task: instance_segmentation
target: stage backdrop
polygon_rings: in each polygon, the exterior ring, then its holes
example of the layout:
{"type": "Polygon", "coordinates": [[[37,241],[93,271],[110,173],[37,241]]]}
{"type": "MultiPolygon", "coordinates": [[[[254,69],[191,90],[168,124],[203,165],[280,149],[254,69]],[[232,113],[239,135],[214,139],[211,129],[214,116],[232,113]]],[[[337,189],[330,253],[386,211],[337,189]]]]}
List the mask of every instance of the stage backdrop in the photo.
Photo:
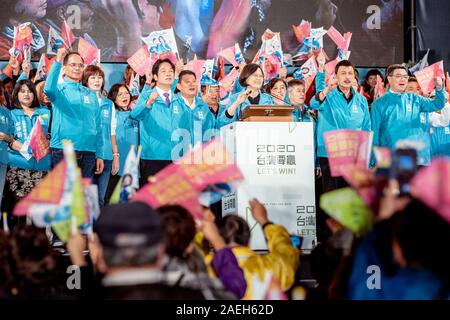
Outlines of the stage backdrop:
{"type": "MultiPolygon", "coordinates": [[[[391,63],[403,61],[403,0],[233,0],[51,0],[2,0],[0,14],[1,33],[0,38],[0,59],[7,59],[12,37],[12,26],[25,22],[33,22],[33,31],[42,33],[43,38],[47,41],[49,26],[60,32],[62,18],[66,19],[77,37],[81,36],[93,40],[101,50],[102,62],[123,62],[143,45],[140,36],[146,36],[153,31],[173,27],[180,53],[184,57],[193,56],[194,52],[199,57],[213,57],[220,49],[228,47],[238,41],[248,59],[252,58],[261,44],[261,37],[266,28],[282,33],[282,42],[285,53],[293,53],[298,45],[292,31],[292,24],[298,25],[302,19],[311,21],[314,28],[322,26],[329,28],[332,24],[341,32],[353,31],[351,60],[356,64],[362,66],[384,66],[391,63]]],[[[325,45],[328,55],[335,56],[335,47],[326,36],[325,45]]],[[[38,59],[45,47],[33,53],[33,59],[38,59]]]]}
{"type": "Polygon", "coordinates": [[[450,70],[450,25],[449,21],[450,1],[446,0],[416,0],[416,23],[417,27],[416,38],[416,55],[417,59],[421,59],[429,48],[430,50],[428,62],[431,64],[440,60],[444,60],[444,66],[445,70],[450,70]]]}

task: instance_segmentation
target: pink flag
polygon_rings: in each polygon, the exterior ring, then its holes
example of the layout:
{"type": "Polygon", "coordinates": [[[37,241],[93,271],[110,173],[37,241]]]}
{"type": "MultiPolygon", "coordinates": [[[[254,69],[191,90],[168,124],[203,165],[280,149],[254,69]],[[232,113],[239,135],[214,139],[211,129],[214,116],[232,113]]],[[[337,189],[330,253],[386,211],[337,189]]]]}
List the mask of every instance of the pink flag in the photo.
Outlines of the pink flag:
{"type": "Polygon", "coordinates": [[[234,66],[236,66],[239,64],[236,62],[235,55],[235,47],[234,45],[232,46],[220,51],[218,54],[218,56],[224,57],[226,60],[234,66]]]}
{"type": "Polygon", "coordinates": [[[303,39],[310,37],[311,29],[311,23],[304,20],[302,20],[300,24],[298,26],[292,25],[293,30],[296,37],[299,43],[302,43],[303,39]]]}
{"type": "Polygon", "coordinates": [[[139,190],[133,198],[133,201],[142,201],[147,203],[154,208],[169,204],[178,204],[183,206],[191,212],[195,219],[201,219],[203,215],[203,211],[198,201],[198,196],[203,189],[210,184],[223,183],[240,180],[244,177],[237,166],[232,160],[225,147],[219,139],[215,139],[199,148],[196,148],[179,160],[175,162],[158,173],[153,177],[152,181],[139,190]]]}
{"type": "Polygon", "coordinates": [[[346,165],[356,164],[367,169],[369,163],[373,137],[373,132],[352,130],[336,130],[334,131],[329,131],[324,133],[325,145],[327,151],[331,174],[334,177],[343,176],[342,172],[345,168],[346,165]]]}
{"type": "Polygon", "coordinates": [[[445,78],[444,70],[443,66],[443,62],[442,60],[427,67],[420,71],[414,73],[415,76],[424,94],[428,94],[432,92],[436,86],[434,81],[436,77],[445,78]]]}
{"type": "Polygon", "coordinates": [[[71,48],[72,44],[75,40],[75,36],[70,27],[67,23],[64,19],[61,28],[61,36],[66,46],[66,47],[71,48]]]}
{"type": "Polygon", "coordinates": [[[327,34],[331,39],[337,46],[340,49],[344,51],[345,54],[348,51],[350,43],[352,37],[352,33],[350,32],[345,33],[342,37],[342,35],[339,31],[332,26],[331,26],[327,33],[327,34]]]}
{"type": "Polygon", "coordinates": [[[135,72],[139,74],[140,76],[144,76],[147,69],[151,64],[150,59],[150,55],[148,50],[147,45],[145,45],[139,49],[136,53],[127,60],[127,62],[135,72]]]}
{"type": "Polygon", "coordinates": [[[225,98],[227,94],[231,91],[236,80],[238,75],[236,70],[237,69],[233,68],[232,69],[224,78],[220,80],[220,95],[221,99],[225,98]]]}
{"type": "Polygon", "coordinates": [[[421,169],[411,181],[411,192],[414,196],[422,201],[441,215],[444,219],[450,223],[450,160],[447,158],[439,158],[431,162],[431,166],[421,169]]]}
{"type": "Polygon", "coordinates": [[[78,51],[84,60],[85,65],[90,65],[95,61],[97,60],[98,53],[98,49],[91,45],[89,42],[82,38],[80,38],[78,44],[78,51]]]}
{"type": "Polygon", "coordinates": [[[43,131],[39,117],[35,125],[36,127],[32,135],[31,134],[29,145],[32,151],[33,155],[37,162],[38,162],[47,155],[48,155],[50,150],[49,143],[43,131]]]}

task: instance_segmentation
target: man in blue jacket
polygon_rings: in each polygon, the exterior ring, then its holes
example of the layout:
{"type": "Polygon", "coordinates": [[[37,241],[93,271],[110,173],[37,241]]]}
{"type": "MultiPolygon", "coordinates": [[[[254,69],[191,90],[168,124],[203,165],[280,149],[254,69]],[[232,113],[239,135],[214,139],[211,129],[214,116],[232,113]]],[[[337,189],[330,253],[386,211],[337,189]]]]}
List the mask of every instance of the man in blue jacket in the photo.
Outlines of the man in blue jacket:
{"type": "Polygon", "coordinates": [[[429,165],[430,157],[430,147],[429,138],[423,130],[423,125],[424,115],[420,113],[428,113],[442,109],[445,105],[445,96],[443,88],[443,80],[436,77],[436,95],[434,99],[428,99],[413,93],[406,93],[405,91],[408,84],[408,74],[406,69],[403,65],[396,64],[388,67],[387,72],[387,77],[389,82],[390,88],[385,95],[378,99],[372,104],[371,115],[372,125],[374,132],[374,145],[395,149],[398,141],[403,140],[408,140],[417,142],[423,146],[418,151],[418,165],[429,165]]]}
{"type": "MultiPolygon", "coordinates": [[[[330,169],[325,146],[324,132],[343,129],[360,130],[371,131],[371,126],[370,115],[366,98],[353,89],[352,84],[355,79],[355,68],[351,62],[347,60],[342,60],[336,66],[335,73],[338,86],[331,91],[329,86],[317,93],[315,97],[311,100],[310,107],[318,111],[317,146],[318,150],[317,153],[319,158],[322,174],[323,191],[327,192],[347,186],[343,178],[339,177],[335,178],[331,176],[330,169]]],[[[322,77],[325,75],[317,75],[322,77]]]]}
{"type": "Polygon", "coordinates": [[[174,64],[168,59],[165,59],[156,61],[152,68],[153,77],[157,85],[153,88],[146,84],[143,89],[135,106],[131,112],[131,118],[139,120],[140,130],[140,141],[142,149],[140,165],[141,185],[146,183],[149,176],[152,176],[172,162],[171,154],[173,145],[171,141],[172,133],[174,129],[173,124],[173,114],[174,94],[172,90],[172,86],[174,82],[175,70],[174,64]]]}
{"type": "Polygon", "coordinates": [[[173,108],[174,124],[174,129],[171,139],[174,145],[172,153],[172,159],[176,160],[186,154],[190,147],[194,147],[199,144],[209,141],[219,135],[219,131],[215,128],[216,124],[216,120],[214,116],[211,112],[209,106],[205,103],[197,96],[198,86],[195,73],[189,70],[184,70],[179,75],[173,108]]]}
{"type": "Polygon", "coordinates": [[[52,122],[50,148],[51,146],[52,167],[54,167],[63,159],[62,140],[68,140],[72,141],[76,155],[78,165],[81,170],[82,176],[86,178],[93,178],[94,174],[100,174],[103,170],[104,164],[100,156],[102,149],[102,134],[101,113],[95,93],[87,87],[82,86],[81,82],[84,66],[84,61],[78,52],[70,52],[64,48],[58,49],[56,60],[53,64],[48,75],[44,88],[44,92],[52,103],[52,122]],[[58,85],[58,79],[62,68],[64,75],[64,82],[58,85]]]}

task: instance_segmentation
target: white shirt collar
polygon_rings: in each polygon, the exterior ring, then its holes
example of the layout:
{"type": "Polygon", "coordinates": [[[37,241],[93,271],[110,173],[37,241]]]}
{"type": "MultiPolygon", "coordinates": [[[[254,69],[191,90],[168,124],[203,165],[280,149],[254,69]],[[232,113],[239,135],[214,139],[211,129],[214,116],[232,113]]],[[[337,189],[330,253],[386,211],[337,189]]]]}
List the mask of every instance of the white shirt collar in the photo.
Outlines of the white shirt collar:
{"type": "Polygon", "coordinates": [[[194,96],[193,103],[191,104],[189,104],[188,100],[180,94],[180,95],[184,101],[187,106],[192,110],[194,110],[196,106],[196,101],[194,96]]]}
{"type": "Polygon", "coordinates": [[[169,95],[169,98],[171,102],[172,100],[172,93],[170,89],[168,92],[166,92],[157,86],[156,85],[156,90],[163,101],[165,102],[166,98],[164,95],[166,93],[170,94],[169,95]]]}

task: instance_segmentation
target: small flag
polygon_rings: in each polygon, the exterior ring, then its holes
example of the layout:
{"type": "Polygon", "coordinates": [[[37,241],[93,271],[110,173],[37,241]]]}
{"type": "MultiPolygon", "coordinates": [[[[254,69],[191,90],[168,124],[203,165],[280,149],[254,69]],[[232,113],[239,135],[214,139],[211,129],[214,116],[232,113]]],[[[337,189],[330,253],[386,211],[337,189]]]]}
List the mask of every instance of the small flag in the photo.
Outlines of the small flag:
{"type": "Polygon", "coordinates": [[[49,154],[50,150],[49,141],[48,141],[46,136],[43,131],[41,124],[40,118],[39,117],[35,124],[36,129],[35,129],[30,138],[29,145],[32,151],[33,156],[36,160],[36,162],[38,162],[47,155],[49,154]]]}
{"type": "Polygon", "coordinates": [[[47,54],[51,54],[55,55],[57,53],[58,49],[64,45],[64,41],[63,39],[57,32],[54,28],[50,26],[49,28],[49,32],[47,46],[47,54]]]}
{"type": "Polygon", "coordinates": [[[67,23],[65,19],[64,19],[62,23],[61,30],[61,36],[66,47],[71,49],[72,45],[72,44],[75,40],[75,36],[72,31],[70,27],[67,23]]]}

